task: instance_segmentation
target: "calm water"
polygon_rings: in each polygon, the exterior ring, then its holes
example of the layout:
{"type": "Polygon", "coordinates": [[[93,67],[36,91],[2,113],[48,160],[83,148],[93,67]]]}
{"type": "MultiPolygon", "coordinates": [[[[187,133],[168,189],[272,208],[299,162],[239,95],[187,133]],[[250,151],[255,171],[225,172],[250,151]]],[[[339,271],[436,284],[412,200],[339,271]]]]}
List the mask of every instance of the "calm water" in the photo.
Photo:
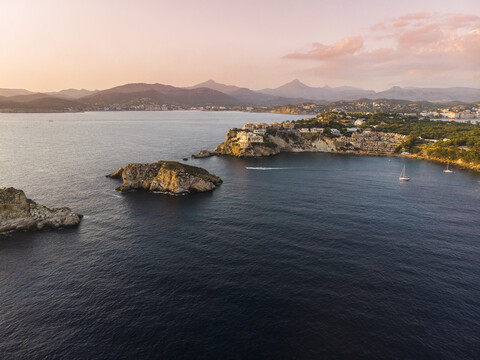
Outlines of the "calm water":
{"type": "Polygon", "coordinates": [[[211,149],[223,140],[227,130],[244,122],[281,121],[295,117],[266,114],[186,112],[118,112],[74,114],[0,114],[0,185],[24,189],[29,197],[47,206],[67,206],[87,216],[77,229],[15,235],[0,242],[0,359],[68,358],[73,359],[198,359],[441,358],[480,358],[480,175],[463,172],[443,175],[441,166],[426,162],[405,160],[410,183],[397,182],[404,160],[397,158],[344,156],[328,154],[287,154],[265,159],[212,158],[187,161],[219,175],[225,182],[212,193],[178,197],[140,192],[119,195],[112,190],[120,183],[103,176],[128,162],[150,162],[163,159],[178,160],[198,150],[211,149]]]}

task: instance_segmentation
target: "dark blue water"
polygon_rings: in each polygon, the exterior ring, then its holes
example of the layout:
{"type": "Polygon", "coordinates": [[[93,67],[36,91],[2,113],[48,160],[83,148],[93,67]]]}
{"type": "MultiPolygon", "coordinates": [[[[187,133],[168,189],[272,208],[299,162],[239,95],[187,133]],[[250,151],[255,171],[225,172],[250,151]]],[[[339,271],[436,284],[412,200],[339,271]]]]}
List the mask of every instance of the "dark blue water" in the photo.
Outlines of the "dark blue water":
{"type": "Polygon", "coordinates": [[[221,176],[225,182],[212,193],[178,197],[140,192],[118,195],[113,190],[119,183],[103,176],[120,166],[134,161],[178,160],[202,148],[211,148],[223,140],[227,129],[247,122],[276,121],[293,118],[280,115],[190,112],[146,113],[115,113],[0,115],[0,186],[13,186],[24,189],[29,197],[48,206],[67,206],[87,216],[77,229],[15,235],[0,242],[0,359],[53,358],[88,359],[262,359],[393,358],[472,359],[480,357],[480,175],[464,172],[444,174],[440,165],[397,158],[344,156],[328,154],[285,154],[265,159],[212,158],[187,161],[221,176]],[[405,161],[410,183],[399,183],[398,177],[405,161]]]}

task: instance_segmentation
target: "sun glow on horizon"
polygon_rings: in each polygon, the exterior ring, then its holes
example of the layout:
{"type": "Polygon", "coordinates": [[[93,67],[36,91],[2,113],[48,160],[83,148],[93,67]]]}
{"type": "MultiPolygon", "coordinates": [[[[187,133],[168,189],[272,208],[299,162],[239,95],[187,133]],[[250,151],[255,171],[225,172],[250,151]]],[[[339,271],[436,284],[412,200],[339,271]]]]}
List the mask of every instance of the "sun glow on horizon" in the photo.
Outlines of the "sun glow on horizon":
{"type": "Polygon", "coordinates": [[[342,1],[265,1],[259,4],[251,0],[226,4],[217,0],[210,0],[201,4],[192,0],[171,2],[147,0],[135,3],[127,1],[65,1],[4,0],[0,5],[0,88],[22,88],[43,92],[72,88],[103,89],[127,83],[161,83],[176,86],[189,86],[211,79],[223,83],[256,89],[275,87],[297,78],[312,86],[354,86],[382,91],[392,85],[435,87],[461,86],[480,87],[480,3],[468,0],[454,2],[426,0],[406,0],[400,4],[374,0],[364,2],[342,1]]]}

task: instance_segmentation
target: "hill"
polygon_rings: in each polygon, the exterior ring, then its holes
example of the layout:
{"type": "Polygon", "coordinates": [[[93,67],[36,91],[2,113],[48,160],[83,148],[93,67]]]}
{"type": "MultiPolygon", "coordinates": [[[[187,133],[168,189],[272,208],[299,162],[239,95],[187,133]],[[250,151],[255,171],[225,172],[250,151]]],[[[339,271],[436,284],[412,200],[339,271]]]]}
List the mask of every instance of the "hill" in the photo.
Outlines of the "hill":
{"type": "Polygon", "coordinates": [[[79,98],[94,94],[94,93],[98,92],[98,90],[90,91],[92,90],[80,89],[76,89],[70,88],[72,89],[65,89],[60,91],[54,92],[47,92],[46,94],[56,97],[68,99],[79,99],[79,98]]]}
{"type": "Polygon", "coordinates": [[[123,103],[128,103],[132,104],[150,102],[157,104],[169,104],[193,106],[218,105],[229,105],[231,106],[239,104],[238,100],[226,94],[219,91],[202,87],[194,89],[177,88],[169,85],[157,84],[133,83],[135,84],[128,84],[97,92],[97,93],[78,99],[85,103],[98,105],[102,104],[109,105],[123,103]]]}

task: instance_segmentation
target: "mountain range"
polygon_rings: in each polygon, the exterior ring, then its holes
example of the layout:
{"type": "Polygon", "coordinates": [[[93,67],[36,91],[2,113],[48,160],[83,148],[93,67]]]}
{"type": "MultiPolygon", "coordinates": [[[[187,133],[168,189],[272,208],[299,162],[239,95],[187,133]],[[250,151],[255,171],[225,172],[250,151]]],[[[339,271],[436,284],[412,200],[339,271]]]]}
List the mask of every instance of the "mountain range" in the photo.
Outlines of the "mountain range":
{"type": "Polygon", "coordinates": [[[104,90],[65,89],[57,92],[37,93],[23,89],[0,89],[0,110],[24,111],[76,111],[96,109],[113,105],[120,106],[135,106],[146,104],[188,106],[275,106],[308,102],[323,103],[342,100],[371,99],[391,99],[415,101],[444,102],[456,101],[469,102],[480,101],[480,89],[463,87],[439,88],[403,88],[396,86],[381,92],[346,86],[333,88],[328,86],[320,87],[310,87],[297,80],[288,83],[273,89],[264,89],[256,91],[232,85],[226,85],[211,80],[186,88],[160,84],[135,83],[123,85],[104,90]]]}
{"type": "Polygon", "coordinates": [[[297,79],[286,84],[274,89],[267,89],[259,90],[260,93],[277,96],[290,97],[302,97],[318,101],[326,101],[355,100],[363,98],[374,99],[390,99],[416,101],[442,102],[455,101],[471,102],[480,101],[480,89],[464,87],[436,88],[417,88],[413,87],[403,88],[396,86],[384,91],[378,92],[347,86],[332,88],[328,86],[322,87],[311,87],[304,84],[297,79]]]}

